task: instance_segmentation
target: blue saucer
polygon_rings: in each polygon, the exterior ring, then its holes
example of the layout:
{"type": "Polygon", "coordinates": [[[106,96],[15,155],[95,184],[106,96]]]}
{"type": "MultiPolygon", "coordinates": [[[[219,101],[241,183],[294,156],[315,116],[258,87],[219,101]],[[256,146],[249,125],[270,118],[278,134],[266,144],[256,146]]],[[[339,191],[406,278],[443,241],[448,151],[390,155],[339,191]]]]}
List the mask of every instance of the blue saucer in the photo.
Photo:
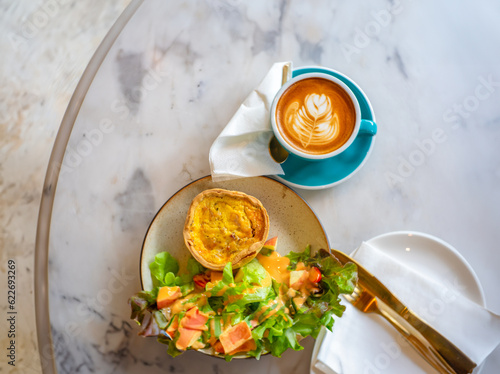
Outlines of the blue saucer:
{"type": "MultiPolygon", "coordinates": [[[[305,189],[322,189],[334,186],[348,179],[363,166],[371,151],[375,140],[375,136],[360,134],[357,137],[348,149],[336,156],[326,160],[318,161],[309,161],[290,155],[282,165],[285,175],[274,176],[290,186],[305,189]]],[[[376,122],[372,107],[368,99],[362,90],[354,83],[341,74],[335,71],[318,67],[304,67],[293,70],[293,77],[303,74],[316,72],[329,74],[343,81],[352,91],[358,99],[360,106],[362,118],[376,122]]]]}

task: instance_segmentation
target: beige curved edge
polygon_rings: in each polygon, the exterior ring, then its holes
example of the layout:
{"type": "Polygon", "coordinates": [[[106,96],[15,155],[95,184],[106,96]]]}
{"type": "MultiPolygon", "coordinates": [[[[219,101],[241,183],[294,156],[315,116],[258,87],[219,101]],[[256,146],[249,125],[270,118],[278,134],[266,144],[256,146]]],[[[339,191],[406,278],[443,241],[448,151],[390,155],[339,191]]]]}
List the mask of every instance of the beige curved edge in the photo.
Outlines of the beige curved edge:
{"type": "Polygon", "coordinates": [[[125,26],[141,5],[144,0],[132,0],[108,32],[91,59],[80,80],[71,99],[64,115],[52,150],[44,183],[39,211],[35,247],[34,272],[36,323],[38,346],[43,374],[53,374],[57,373],[51,329],[49,310],[48,267],[48,255],[50,228],[52,211],[58,178],[68,141],[76,119],[84,99],[93,80],[108,52],[125,26]]]}

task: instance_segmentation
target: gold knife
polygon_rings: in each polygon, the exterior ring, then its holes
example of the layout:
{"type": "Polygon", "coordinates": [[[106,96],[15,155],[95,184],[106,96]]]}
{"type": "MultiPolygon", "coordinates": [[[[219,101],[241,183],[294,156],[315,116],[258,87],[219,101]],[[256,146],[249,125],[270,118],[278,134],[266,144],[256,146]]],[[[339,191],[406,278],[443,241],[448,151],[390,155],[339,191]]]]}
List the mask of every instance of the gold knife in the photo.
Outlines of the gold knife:
{"type": "Polygon", "coordinates": [[[435,368],[439,371],[445,373],[471,373],[476,366],[463,352],[409,309],[395,296],[375,277],[353,259],[338,250],[332,249],[331,252],[342,265],[351,262],[357,266],[358,270],[358,284],[361,290],[365,290],[376,298],[380,314],[388,320],[424,358],[435,368]]]}

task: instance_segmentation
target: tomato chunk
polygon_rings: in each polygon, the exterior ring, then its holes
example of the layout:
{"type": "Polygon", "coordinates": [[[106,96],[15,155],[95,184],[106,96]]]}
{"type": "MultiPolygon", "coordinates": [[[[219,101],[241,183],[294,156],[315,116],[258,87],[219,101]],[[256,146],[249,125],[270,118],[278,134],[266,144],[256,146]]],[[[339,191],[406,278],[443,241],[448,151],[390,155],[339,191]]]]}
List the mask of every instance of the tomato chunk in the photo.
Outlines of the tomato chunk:
{"type": "Polygon", "coordinates": [[[193,276],[193,281],[197,287],[201,289],[205,289],[206,285],[210,280],[210,278],[208,275],[204,274],[197,274],[193,276]]]}
{"type": "Polygon", "coordinates": [[[321,281],[322,277],[321,271],[316,267],[312,267],[309,271],[309,280],[313,283],[318,283],[321,281]]]}

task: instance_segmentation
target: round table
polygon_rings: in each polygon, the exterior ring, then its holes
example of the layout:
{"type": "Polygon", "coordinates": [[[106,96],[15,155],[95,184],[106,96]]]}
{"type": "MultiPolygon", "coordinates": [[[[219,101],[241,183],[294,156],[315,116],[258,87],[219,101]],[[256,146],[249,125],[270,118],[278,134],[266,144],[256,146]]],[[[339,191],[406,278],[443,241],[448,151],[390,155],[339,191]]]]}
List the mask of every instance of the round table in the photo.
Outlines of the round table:
{"type": "MultiPolygon", "coordinates": [[[[500,171],[498,142],[500,138],[500,57],[498,24],[499,5],[493,1],[482,2],[481,7],[469,3],[393,2],[348,3],[327,1],[187,1],[133,0],[102,42],[81,79],[65,115],[54,146],[44,188],[38,228],[36,260],[36,303],[39,346],[44,373],[157,373],[172,372],[255,373],[308,373],[314,341],[306,338],[302,352],[286,351],[282,358],[265,356],[259,360],[236,360],[230,363],[190,351],[176,358],[169,357],[164,346],[137,336],[138,327],[129,319],[128,298],[140,289],[139,264],[141,245],[151,219],[164,202],[182,186],[210,173],[208,154],[210,146],[249,93],[255,88],[275,61],[293,61],[294,66],[321,65],[346,73],[363,88],[375,109],[379,132],[369,159],[355,175],[336,187],[313,191],[294,188],[311,205],[325,228],[332,246],[349,253],[363,241],[383,233],[398,230],[413,230],[432,234],[452,244],[475,269],[485,291],[487,306],[496,313],[500,312],[499,276],[500,252],[496,248],[500,240],[500,171]]],[[[495,373],[500,359],[498,348],[486,361],[482,373],[495,373]]]]}

